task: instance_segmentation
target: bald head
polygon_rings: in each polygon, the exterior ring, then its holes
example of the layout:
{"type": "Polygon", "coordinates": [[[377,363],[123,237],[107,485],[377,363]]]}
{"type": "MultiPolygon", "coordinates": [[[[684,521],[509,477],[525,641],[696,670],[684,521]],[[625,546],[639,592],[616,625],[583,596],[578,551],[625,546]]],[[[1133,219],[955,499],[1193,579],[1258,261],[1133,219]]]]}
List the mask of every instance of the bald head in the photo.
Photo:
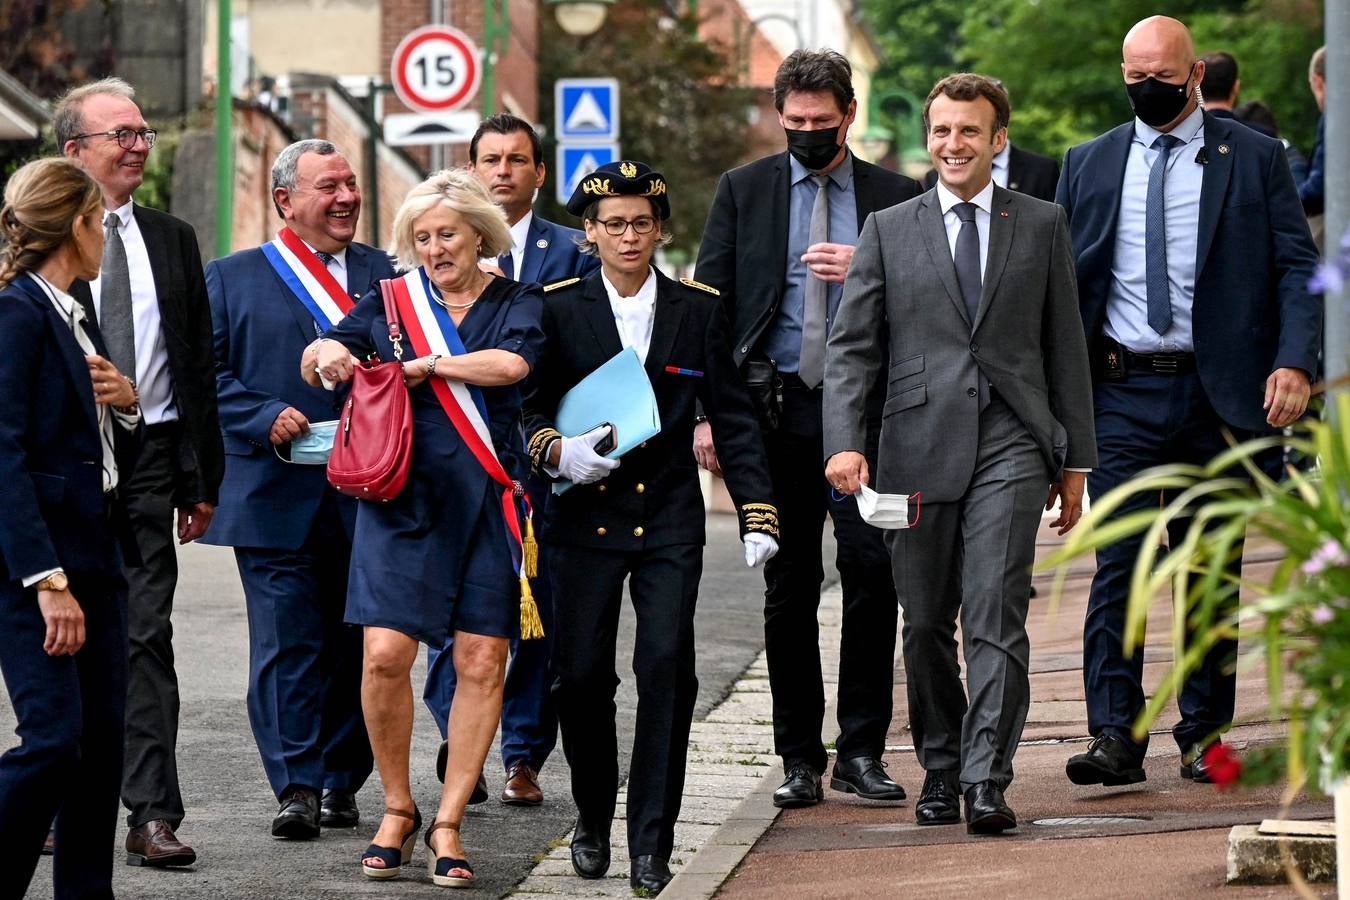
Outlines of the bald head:
{"type": "Polygon", "coordinates": [[[1205,67],[1203,60],[1197,60],[1193,41],[1189,31],[1181,21],[1165,16],[1153,16],[1136,23],[1127,34],[1122,45],[1122,71],[1126,85],[1136,85],[1150,78],[1184,91],[1187,99],[1184,106],[1171,122],[1154,124],[1165,133],[1192,113],[1198,102],[1195,88],[1204,79],[1205,67]]]}

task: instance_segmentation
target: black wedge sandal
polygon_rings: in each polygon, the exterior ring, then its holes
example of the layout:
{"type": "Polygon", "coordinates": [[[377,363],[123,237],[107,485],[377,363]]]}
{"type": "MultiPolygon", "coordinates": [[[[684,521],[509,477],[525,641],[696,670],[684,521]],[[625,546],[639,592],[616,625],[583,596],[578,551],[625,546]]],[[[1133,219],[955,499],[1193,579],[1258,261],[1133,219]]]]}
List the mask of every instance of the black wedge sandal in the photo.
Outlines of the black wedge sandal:
{"type": "Polygon", "coordinates": [[[401,873],[401,867],[410,861],[415,844],[416,835],[422,825],[422,817],[415,805],[411,813],[401,810],[386,808],[383,814],[410,820],[413,824],[398,847],[385,847],[372,843],[362,855],[362,871],[365,876],[374,879],[393,879],[401,873]],[[366,860],[377,859],[384,864],[379,867],[368,865],[366,860]]]}
{"type": "Polygon", "coordinates": [[[475,880],[473,871],[467,860],[449,857],[438,857],[431,843],[432,833],[442,829],[460,832],[461,821],[443,821],[432,824],[425,833],[425,841],[428,851],[428,868],[435,886],[455,888],[467,888],[473,886],[475,880]],[[456,871],[467,872],[467,875],[451,875],[456,871]]]}

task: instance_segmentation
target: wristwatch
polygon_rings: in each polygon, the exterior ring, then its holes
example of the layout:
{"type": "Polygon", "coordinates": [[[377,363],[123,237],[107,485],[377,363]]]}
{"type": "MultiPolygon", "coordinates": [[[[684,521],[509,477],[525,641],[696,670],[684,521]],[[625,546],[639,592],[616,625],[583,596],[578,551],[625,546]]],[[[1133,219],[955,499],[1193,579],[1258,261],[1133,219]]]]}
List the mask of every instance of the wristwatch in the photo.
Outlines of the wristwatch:
{"type": "Polygon", "coordinates": [[[61,592],[67,590],[69,582],[67,576],[62,572],[56,572],[37,582],[34,586],[38,591],[50,591],[61,592]]]}

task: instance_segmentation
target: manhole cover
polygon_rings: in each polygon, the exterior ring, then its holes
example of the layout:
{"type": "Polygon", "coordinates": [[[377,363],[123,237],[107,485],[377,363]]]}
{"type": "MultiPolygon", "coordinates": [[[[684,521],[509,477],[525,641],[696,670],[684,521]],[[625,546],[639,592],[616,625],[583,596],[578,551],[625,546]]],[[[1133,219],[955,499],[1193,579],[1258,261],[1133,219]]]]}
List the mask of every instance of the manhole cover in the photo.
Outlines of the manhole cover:
{"type": "Polygon", "coordinates": [[[1079,817],[1054,817],[1035,820],[1031,824],[1040,826],[1077,827],[1088,826],[1103,826],[1132,824],[1143,821],[1147,821],[1147,817],[1135,816],[1081,816],[1079,817]]]}

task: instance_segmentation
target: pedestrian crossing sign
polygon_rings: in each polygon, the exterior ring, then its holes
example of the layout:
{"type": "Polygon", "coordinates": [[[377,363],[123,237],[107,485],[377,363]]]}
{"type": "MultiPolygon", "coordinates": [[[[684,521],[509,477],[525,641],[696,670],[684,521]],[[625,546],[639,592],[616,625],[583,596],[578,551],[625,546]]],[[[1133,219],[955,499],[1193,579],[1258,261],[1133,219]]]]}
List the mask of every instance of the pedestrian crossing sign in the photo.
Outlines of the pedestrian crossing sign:
{"type": "Polygon", "coordinates": [[[613,143],[620,138],[619,87],[615,78],[565,78],[555,81],[555,133],[559,142],[613,143]]]}
{"type": "Polygon", "coordinates": [[[598,145],[565,145],[559,144],[557,149],[555,182],[558,202],[565,207],[581,179],[601,166],[620,160],[618,144],[598,145]]]}

